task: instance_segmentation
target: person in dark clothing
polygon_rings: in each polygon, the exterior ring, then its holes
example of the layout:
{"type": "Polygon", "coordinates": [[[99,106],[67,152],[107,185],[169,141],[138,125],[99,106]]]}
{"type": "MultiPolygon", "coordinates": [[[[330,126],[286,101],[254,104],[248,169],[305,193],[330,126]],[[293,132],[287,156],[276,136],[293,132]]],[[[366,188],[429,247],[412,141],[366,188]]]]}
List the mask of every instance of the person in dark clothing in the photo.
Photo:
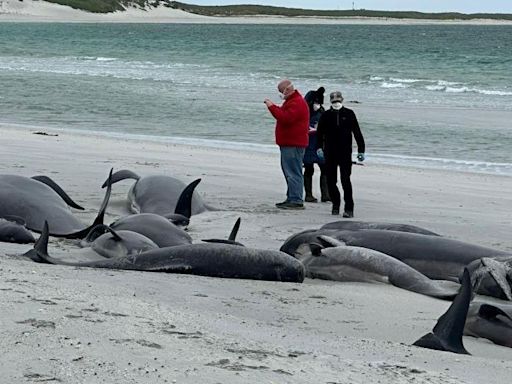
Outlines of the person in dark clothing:
{"type": "Polygon", "coordinates": [[[305,97],[304,97],[308,105],[310,114],[309,129],[309,144],[305,151],[303,162],[304,166],[304,177],[305,199],[306,202],[315,202],[319,201],[313,196],[313,186],[314,164],[318,164],[320,171],[320,181],[321,201],[324,202],[330,201],[327,184],[327,178],[325,168],[324,159],[320,159],[316,153],[317,147],[317,128],[318,122],[322,114],[325,110],[323,107],[325,87],[321,87],[316,90],[312,90],[306,93],[305,97]]]}
{"type": "Polygon", "coordinates": [[[339,168],[340,179],[344,194],[344,201],[345,203],[343,217],[349,218],[353,217],[354,211],[354,205],[352,193],[352,187],[350,178],[352,166],[352,134],[357,142],[358,152],[357,158],[360,162],[364,161],[365,145],[364,139],[354,112],[342,105],[343,99],[341,92],[335,91],[330,94],[331,108],[323,113],[319,121],[317,131],[317,154],[321,157],[325,157],[325,163],[327,174],[327,181],[330,197],[332,201],[332,214],[338,216],[340,207],[340,195],[337,185],[337,173],[339,168]]]}

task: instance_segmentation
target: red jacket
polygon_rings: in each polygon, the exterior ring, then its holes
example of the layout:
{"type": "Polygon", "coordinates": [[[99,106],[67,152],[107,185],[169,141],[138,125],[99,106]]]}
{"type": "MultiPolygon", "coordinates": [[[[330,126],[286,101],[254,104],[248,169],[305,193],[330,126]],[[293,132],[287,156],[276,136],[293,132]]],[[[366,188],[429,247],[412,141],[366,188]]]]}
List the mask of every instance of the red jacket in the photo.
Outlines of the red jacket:
{"type": "Polygon", "coordinates": [[[268,108],[270,112],[276,120],[275,136],[277,146],[307,147],[309,139],[309,108],[306,102],[299,92],[296,89],[284,102],[281,106],[273,105],[268,108]]]}

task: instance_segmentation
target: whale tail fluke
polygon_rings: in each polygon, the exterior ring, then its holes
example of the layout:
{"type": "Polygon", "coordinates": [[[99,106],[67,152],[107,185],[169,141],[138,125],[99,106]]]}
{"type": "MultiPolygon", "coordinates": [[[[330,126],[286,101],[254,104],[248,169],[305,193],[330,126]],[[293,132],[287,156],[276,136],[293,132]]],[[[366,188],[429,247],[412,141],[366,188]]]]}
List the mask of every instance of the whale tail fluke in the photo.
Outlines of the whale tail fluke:
{"type": "MultiPolygon", "coordinates": [[[[139,180],[140,178],[141,177],[132,171],[128,170],[120,170],[111,175],[113,176],[112,177],[110,181],[111,184],[114,184],[122,180],[127,179],[132,179],[139,180]]],[[[102,189],[108,186],[109,180],[108,178],[102,185],[102,189]]]]}
{"type": "Polygon", "coordinates": [[[413,345],[425,348],[452,352],[460,354],[469,354],[463,345],[462,338],[470,301],[472,298],[472,286],[469,272],[465,268],[462,279],[461,286],[457,295],[448,309],[439,319],[432,331],[413,343],[413,345]]]}
{"type": "Polygon", "coordinates": [[[41,175],[37,175],[39,176],[34,176],[31,178],[42,183],[46,185],[55,191],[64,201],[69,206],[79,210],[84,210],[84,208],[79,205],[71,199],[67,193],[55,182],[49,177],[47,176],[41,175]]]}

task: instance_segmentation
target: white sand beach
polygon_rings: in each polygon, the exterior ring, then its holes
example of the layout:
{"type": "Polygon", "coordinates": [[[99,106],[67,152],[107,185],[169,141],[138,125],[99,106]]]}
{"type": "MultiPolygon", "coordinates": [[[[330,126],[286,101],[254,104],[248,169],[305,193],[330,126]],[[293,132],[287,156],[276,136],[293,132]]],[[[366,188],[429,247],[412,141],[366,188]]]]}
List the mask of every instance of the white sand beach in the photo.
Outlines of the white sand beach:
{"type": "Polygon", "coordinates": [[[96,14],[74,9],[61,5],[38,0],[0,0],[0,21],[13,22],[87,22],[100,23],[104,22],[113,23],[196,23],[227,24],[385,24],[389,25],[396,24],[463,24],[467,25],[484,24],[498,25],[503,24],[511,25],[512,21],[483,19],[467,20],[429,20],[349,17],[343,18],[255,16],[239,17],[214,17],[198,15],[162,6],[154,7],[149,9],[129,8],[124,11],[105,14],[96,14]]]}
{"type": "MultiPolygon", "coordinates": [[[[464,342],[472,357],[411,347],[412,343],[429,331],[450,303],[381,284],[339,283],[308,279],[302,284],[223,279],[181,275],[88,269],[38,264],[18,256],[31,246],[2,243],[0,254],[0,349],[3,382],[124,383],[508,383],[512,374],[512,349],[466,336],[464,342]]],[[[243,218],[238,240],[249,246],[275,250],[293,233],[332,221],[329,204],[307,204],[306,211],[280,211],[273,204],[284,199],[285,186],[277,154],[269,154],[171,144],[60,131],[45,131],[59,136],[44,136],[14,127],[1,126],[0,173],[30,176],[46,173],[87,210],[74,212],[86,224],[93,219],[105,192],[100,188],[110,169],[130,169],[142,175],[169,174],[187,182],[202,177],[198,190],[206,202],[220,209],[193,216],[189,231],[194,240],[226,237],[237,217],[243,218]]],[[[512,252],[511,234],[512,177],[381,166],[368,161],[365,166],[354,166],[355,219],[413,224],[437,231],[445,236],[512,252]]],[[[126,194],[132,182],[128,180],[115,184],[106,219],[107,223],[127,213],[126,194]]],[[[62,256],[77,249],[73,241],[51,238],[49,253],[62,256]]]]}

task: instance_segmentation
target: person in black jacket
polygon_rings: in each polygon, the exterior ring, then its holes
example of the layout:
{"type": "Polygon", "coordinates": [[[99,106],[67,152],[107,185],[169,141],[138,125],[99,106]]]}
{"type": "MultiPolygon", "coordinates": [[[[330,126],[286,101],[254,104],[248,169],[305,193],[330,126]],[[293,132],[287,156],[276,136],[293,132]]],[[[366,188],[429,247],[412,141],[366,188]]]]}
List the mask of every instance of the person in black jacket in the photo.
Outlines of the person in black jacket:
{"type": "Polygon", "coordinates": [[[316,130],[320,117],[325,110],[323,109],[325,87],[321,87],[316,90],[311,90],[307,92],[304,98],[309,106],[310,117],[309,126],[309,143],[307,148],[306,148],[303,160],[304,168],[304,174],[305,202],[315,202],[319,201],[313,196],[313,186],[314,164],[316,163],[320,169],[320,181],[321,201],[324,202],[330,201],[327,184],[327,178],[325,168],[324,159],[320,159],[317,154],[317,149],[316,130]]]}
{"type": "Polygon", "coordinates": [[[345,203],[343,217],[349,218],[353,217],[354,207],[352,192],[352,187],[350,178],[352,166],[352,134],[357,142],[358,152],[357,158],[360,162],[364,161],[365,143],[355,113],[342,105],[343,99],[341,92],[335,91],[330,94],[331,108],[323,113],[319,121],[317,131],[317,153],[320,157],[324,157],[327,175],[327,181],[329,193],[332,203],[332,215],[339,215],[340,205],[340,193],[336,185],[338,168],[340,173],[340,179],[344,194],[344,201],[345,203]]]}

